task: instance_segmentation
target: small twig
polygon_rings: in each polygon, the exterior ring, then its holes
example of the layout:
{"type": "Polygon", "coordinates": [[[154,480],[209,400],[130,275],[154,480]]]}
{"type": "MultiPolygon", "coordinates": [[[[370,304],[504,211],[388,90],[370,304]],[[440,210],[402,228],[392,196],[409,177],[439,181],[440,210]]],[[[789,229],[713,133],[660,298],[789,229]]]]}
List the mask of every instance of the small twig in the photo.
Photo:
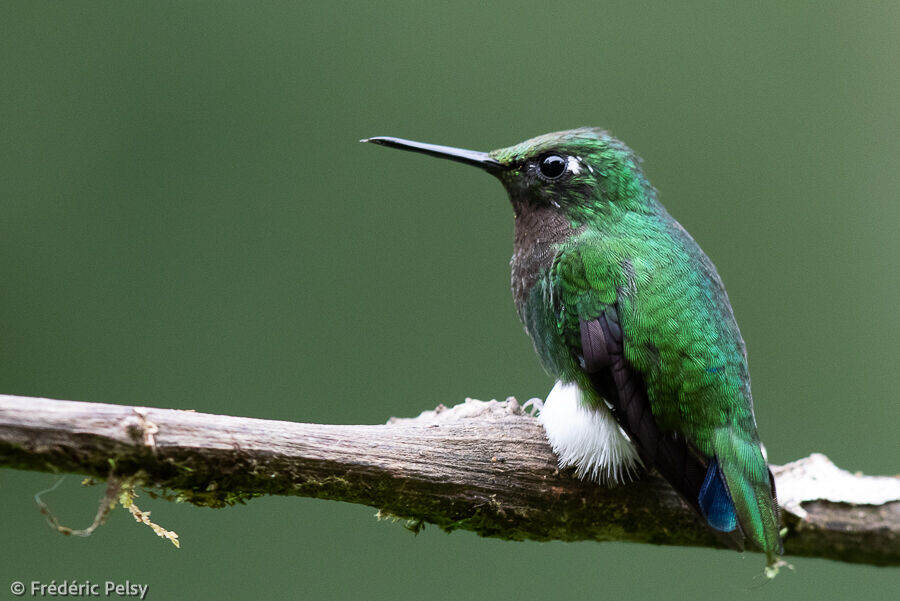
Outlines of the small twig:
{"type": "Polygon", "coordinates": [[[64,480],[64,476],[60,476],[55,484],[49,488],[35,494],[34,498],[41,512],[45,517],[49,525],[62,534],[83,537],[88,537],[98,528],[105,523],[110,513],[114,509],[119,496],[120,480],[109,474],[105,495],[101,499],[94,520],[90,526],[84,529],[75,529],[62,525],[41,497],[56,490],[64,480]]]}

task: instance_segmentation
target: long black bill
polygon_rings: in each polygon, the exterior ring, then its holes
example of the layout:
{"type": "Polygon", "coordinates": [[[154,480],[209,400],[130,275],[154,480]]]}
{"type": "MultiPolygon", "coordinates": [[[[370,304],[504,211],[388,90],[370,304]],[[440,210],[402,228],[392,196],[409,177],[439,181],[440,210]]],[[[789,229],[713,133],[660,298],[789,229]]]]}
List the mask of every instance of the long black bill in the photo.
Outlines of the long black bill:
{"type": "Polygon", "coordinates": [[[366,142],[421,153],[440,158],[444,158],[480,168],[492,173],[497,173],[505,169],[504,165],[486,153],[439,145],[429,144],[391,137],[383,137],[379,136],[360,140],[360,142],[366,142]]]}

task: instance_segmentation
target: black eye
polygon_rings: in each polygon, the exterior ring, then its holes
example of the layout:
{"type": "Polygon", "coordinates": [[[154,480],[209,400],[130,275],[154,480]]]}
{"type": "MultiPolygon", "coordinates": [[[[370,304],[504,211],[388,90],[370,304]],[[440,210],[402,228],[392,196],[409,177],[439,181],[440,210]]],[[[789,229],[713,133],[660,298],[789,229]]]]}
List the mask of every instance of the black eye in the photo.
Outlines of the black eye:
{"type": "Polygon", "coordinates": [[[566,170],[567,162],[562,156],[551,154],[542,158],[539,165],[539,168],[541,175],[548,179],[558,179],[566,170]]]}

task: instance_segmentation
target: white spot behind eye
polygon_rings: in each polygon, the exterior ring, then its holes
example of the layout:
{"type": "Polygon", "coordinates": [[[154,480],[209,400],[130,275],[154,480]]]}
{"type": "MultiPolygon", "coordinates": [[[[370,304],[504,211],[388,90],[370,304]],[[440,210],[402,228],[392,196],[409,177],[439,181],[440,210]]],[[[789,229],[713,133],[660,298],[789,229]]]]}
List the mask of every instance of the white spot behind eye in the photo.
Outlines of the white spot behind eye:
{"type": "Polygon", "coordinates": [[[577,175],[581,172],[582,166],[582,161],[580,157],[569,156],[567,159],[567,168],[573,175],[577,175]]]}

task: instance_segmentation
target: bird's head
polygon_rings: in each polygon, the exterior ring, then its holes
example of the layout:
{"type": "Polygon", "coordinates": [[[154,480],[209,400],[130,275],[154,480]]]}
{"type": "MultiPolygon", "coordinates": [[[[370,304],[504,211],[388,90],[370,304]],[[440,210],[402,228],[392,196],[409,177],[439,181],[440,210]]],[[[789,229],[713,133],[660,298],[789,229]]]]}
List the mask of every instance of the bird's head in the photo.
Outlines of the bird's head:
{"type": "Polygon", "coordinates": [[[516,212],[536,207],[548,207],[563,213],[574,222],[617,215],[626,212],[648,213],[656,210],[655,192],[643,174],[638,157],[625,144],[599,128],[581,128],[542,135],[509,147],[485,153],[388,137],[374,137],[362,141],[428,154],[479,167],[498,178],[506,188],[516,212]]]}

